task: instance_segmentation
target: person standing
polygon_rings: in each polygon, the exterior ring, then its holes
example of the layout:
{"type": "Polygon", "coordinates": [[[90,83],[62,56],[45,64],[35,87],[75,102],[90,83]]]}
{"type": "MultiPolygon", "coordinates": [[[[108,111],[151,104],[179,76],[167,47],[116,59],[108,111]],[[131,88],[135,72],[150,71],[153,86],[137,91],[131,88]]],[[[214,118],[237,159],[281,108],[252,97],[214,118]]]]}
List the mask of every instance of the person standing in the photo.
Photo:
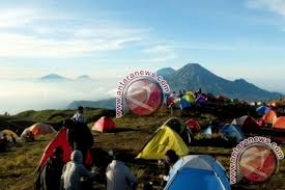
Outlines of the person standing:
{"type": "Polygon", "coordinates": [[[74,120],[70,119],[66,119],[68,120],[65,120],[64,126],[68,128],[67,137],[68,142],[70,146],[71,146],[73,150],[80,150],[83,156],[83,158],[84,164],[85,164],[87,153],[92,147],[94,143],[93,135],[92,135],[91,131],[85,123],[78,122],[74,120]]]}
{"type": "Polygon", "coordinates": [[[124,162],[122,160],[123,156],[121,154],[117,153],[115,153],[113,161],[107,166],[106,172],[107,186],[107,190],[134,190],[138,182],[138,180],[136,176],[132,173],[128,166],[126,166],[124,162]]]}
{"type": "Polygon", "coordinates": [[[84,109],[81,105],[80,107],[79,105],[78,110],[73,116],[74,117],[70,118],[76,121],[81,123],[85,123],[84,114],[83,116],[84,112],[84,109]]]}

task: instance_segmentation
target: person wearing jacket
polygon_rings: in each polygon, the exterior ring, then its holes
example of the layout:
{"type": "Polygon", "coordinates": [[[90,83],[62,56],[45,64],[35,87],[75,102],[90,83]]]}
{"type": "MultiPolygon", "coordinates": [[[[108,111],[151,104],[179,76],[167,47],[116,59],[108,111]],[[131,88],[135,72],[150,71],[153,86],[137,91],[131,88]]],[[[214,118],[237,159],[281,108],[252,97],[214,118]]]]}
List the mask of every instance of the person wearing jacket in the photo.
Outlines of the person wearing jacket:
{"type": "Polygon", "coordinates": [[[122,162],[122,156],[118,153],[114,155],[114,159],[108,166],[106,170],[107,188],[107,190],[134,190],[138,182],[138,180],[137,178],[125,164],[126,163],[122,162]]]}
{"type": "Polygon", "coordinates": [[[80,150],[83,156],[83,163],[86,167],[87,166],[85,162],[86,160],[87,155],[87,151],[91,149],[94,143],[93,135],[92,135],[91,131],[85,123],[81,123],[74,120],[69,119],[65,120],[64,126],[68,128],[68,134],[67,136],[68,142],[74,151],[75,150],[80,150]]]}
{"type": "Polygon", "coordinates": [[[63,159],[62,161],[63,155],[63,149],[60,147],[56,147],[56,148],[53,153],[53,154],[48,160],[45,165],[39,168],[37,178],[34,184],[34,190],[59,190],[60,188],[60,183],[62,172],[62,171],[64,164],[63,159]]]}
{"type": "Polygon", "coordinates": [[[95,177],[95,174],[92,173],[88,171],[82,163],[83,161],[82,153],[78,150],[74,150],[71,154],[71,161],[69,162],[64,166],[62,176],[61,175],[62,181],[62,186],[63,190],[84,190],[82,189],[81,188],[81,181],[80,183],[81,177],[86,177],[90,179],[95,177]]]}

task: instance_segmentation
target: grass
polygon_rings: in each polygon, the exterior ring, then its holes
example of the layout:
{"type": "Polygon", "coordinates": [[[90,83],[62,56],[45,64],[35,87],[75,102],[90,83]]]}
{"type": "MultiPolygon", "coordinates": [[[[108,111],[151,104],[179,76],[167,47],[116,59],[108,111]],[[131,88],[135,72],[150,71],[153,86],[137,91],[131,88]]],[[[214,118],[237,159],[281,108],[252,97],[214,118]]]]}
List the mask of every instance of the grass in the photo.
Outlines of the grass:
{"type": "MultiPolygon", "coordinates": [[[[106,152],[112,149],[118,150],[122,152],[126,155],[126,162],[134,173],[139,177],[140,182],[145,182],[153,181],[155,189],[161,189],[159,180],[157,177],[160,173],[160,169],[155,162],[150,162],[146,161],[140,162],[134,159],[152,135],[154,131],[164,123],[170,116],[168,110],[162,109],[161,111],[150,116],[136,116],[128,114],[121,118],[113,118],[116,123],[117,127],[116,131],[109,133],[94,133],[94,139],[95,141],[94,148],[99,148],[106,152]]],[[[37,137],[35,142],[27,143],[21,142],[11,148],[9,152],[0,153],[0,190],[31,190],[35,179],[34,171],[46,146],[55,135],[49,135],[45,136],[37,137]]],[[[221,135],[215,134],[210,137],[199,134],[194,137],[196,144],[190,147],[190,154],[208,154],[214,156],[229,172],[229,162],[232,149],[219,146],[214,146],[215,141],[219,141],[221,135]],[[210,143],[203,146],[199,144],[203,141],[210,143]]],[[[73,116],[75,110],[46,110],[37,112],[33,111],[29,111],[21,113],[16,116],[2,117],[0,119],[3,123],[8,122],[12,123],[16,122],[21,125],[21,122],[49,122],[54,123],[62,121],[62,118],[73,116]]],[[[285,189],[284,175],[285,171],[285,160],[281,160],[279,171],[272,179],[262,186],[255,186],[255,189],[285,189]]],[[[191,112],[184,112],[181,119],[185,121],[191,118],[198,119],[203,127],[207,126],[212,120],[217,118],[214,114],[191,112]]],[[[109,110],[97,109],[87,109],[85,112],[89,127],[92,127],[93,123],[103,115],[114,116],[114,112],[109,110]]],[[[105,189],[104,184],[100,183],[94,183],[94,189],[105,189]]],[[[180,116],[181,114],[179,110],[175,110],[174,116],[180,116]]],[[[244,186],[249,187],[247,183],[240,183],[244,186]]],[[[140,184],[138,189],[142,189],[144,185],[140,184]]],[[[236,189],[243,189],[239,185],[236,189]]],[[[3,127],[0,121],[0,128],[3,127]]],[[[285,151],[285,147],[281,148],[285,151]]]]}

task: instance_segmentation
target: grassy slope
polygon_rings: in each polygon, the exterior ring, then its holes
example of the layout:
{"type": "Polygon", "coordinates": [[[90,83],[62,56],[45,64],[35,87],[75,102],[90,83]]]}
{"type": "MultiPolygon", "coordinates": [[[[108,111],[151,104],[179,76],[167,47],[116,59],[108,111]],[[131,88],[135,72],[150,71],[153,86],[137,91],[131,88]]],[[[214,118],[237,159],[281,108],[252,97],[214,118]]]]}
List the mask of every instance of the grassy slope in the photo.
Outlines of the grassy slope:
{"type": "MultiPolygon", "coordinates": [[[[134,157],[148,140],[156,129],[169,118],[169,113],[164,110],[152,116],[142,117],[130,115],[120,118],[115,119],[118,127],[118,132],[114,133],[94,134],[95,142],[95,147],[101,148],[106,151],[113,149],[117,149],[125,152],[125,154],[134,157]]],[[[32,187],[34,176],[33,172],[41,156],[45,147],[54,135],[50,135],[48,136],[41,137],[32,143],[20,143],[8,152],[4,153],[0,153],[0,190],[30,190],[32,187]]],[[[9,118],[10,122],[23,118],[33,122],[38,121],[54,123],[60,122],[63,118],[71,116],[74,112],[74,110],[66,110],[62,111],[58,110],[47,110],[40,112],[32,112],[30,111],[22,113],[13,118],[9,118]]],[[[204,153],[214,155],[228,170],[231,149],[222,148],[209,146],[205,147],[194,146],[189,148],[192,154],[204,153]]],[[[155,177],[158,173],[157,169],[148,164],[140,164],[130,161],[132,163],[128,163],[133,171],[139,176],[141,181],[146,180],[156,181],[155,177]]],[[[285,184],[282,175],[285,171],[285,162],[282,160],[280,167],[281,172],[280,172],[265,185],[265,189],[285,189],[285,184]]],[[[91,109],[86,111],[86,114],[89,122],[89,126],[92,126],[93,122],[102,115],[108,114],[111,116],[113,112],[102,110],[91,109]]],[[[216,117],[209,114],[195,114],[189,114],[182,118],[185,122],[189,117],[195,117],[205,124],[216,117]]],[[[97,185],[97,189],[104,189],[103,185],[97,185]]],[[[179,116],[179,112],[175,112],[176,116],[179,116]]],[[[255,187],[259,189],[262,187],[255,187]]]]}

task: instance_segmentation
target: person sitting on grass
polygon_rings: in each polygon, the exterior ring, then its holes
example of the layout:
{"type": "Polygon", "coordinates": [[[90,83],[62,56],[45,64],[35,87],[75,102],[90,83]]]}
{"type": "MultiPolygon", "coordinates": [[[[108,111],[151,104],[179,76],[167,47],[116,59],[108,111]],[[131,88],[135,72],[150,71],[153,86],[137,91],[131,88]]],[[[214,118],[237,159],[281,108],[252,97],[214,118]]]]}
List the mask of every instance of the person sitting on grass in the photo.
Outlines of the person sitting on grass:
{"type": "Polygon", "coordinates": [[[166,156],[163,160],[159,160],[159,164],[164,166],[164,170],[162,175],[161,173],[159,176],[159,178],[163,180],[162,182],[162,186],[165,186],[168,180],[168,175],[174,164],[178,161],[179,157],[174,150],[169,150],[166,152],[166,156]]]}
{"type": "Polygon", "coordinates": [[[28,131],[24,137],[24,138],[26,142],[30,142],[35,141],[35,138],[33,133],[31,132],[33,131],[28,131]]]}
{"type": "Polygon", "coordinates": [[[91,172],[88,171],[83,164],[83,157],[81,151],[77,150],[74,150],[71,154],[71,158],[70,156],[71,161],[69,162],[64,166],[61,178],[62,182],[61,187],[63,190],[87,190],[82,188],[81,178],[84,177],[88,177],[86,178],[93,179],[95,176],[95,174],[91,172]]]}
{"type": "Polygon", "coordinates": [[[56,148],[53,153],[53,154],[48,160],[45,165],[39,168],[37,178],[34,184],[34,190],[60,190],[61,177],[64,164],[63,159],[63,149],[60,147],[56,147],[56,148]]]}
{"type": "Polygon", "coordinates": [[[5,133],[1,133],[0,136],[1,134],[0,139],[0,151],[4,152],[5,151],[8,149],[8,141],[7,137],[5,133]]]}
{"type": "Polygon", "coordinates": [[[138,185],[138,180],[136,176],[132,173],[128,166],[127,167],[123,161],[122,162],[123,156],[123,155],[119,153],[115,153],[114,155],[113,153],[113,160],[108,166],[106,170],[107,186],[107,190],[132,190],[136,189],[137,183],[138,185]]]}

